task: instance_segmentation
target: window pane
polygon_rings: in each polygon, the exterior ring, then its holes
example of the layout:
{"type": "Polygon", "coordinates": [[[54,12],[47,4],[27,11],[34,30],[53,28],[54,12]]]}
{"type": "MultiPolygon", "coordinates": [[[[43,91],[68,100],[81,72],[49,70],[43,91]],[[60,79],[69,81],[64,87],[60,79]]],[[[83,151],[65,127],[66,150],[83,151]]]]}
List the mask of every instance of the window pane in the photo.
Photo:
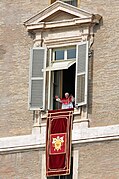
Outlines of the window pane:
{"type": "Polygon", "coordinates": [[[55,53],[55,60],[63,60],[64,58],[64,50],[56,50],[55,53]]]}
{"type": "Polygon", "coordinates": [[[76,6],[77,6],[77,0],[73,0],[72,2],[71,0],[71,5],[76,6]]]}
{"type": "Polygon", "coordinates": [[[77,0],[62,0],[62,1],[74,6],[77,6],[77,0]]]}
{"type": "Polygon", "coordinates": [[[67,59],[77,58],[76,57],[76,49],[68,49],[67,52],[67,59]]]}

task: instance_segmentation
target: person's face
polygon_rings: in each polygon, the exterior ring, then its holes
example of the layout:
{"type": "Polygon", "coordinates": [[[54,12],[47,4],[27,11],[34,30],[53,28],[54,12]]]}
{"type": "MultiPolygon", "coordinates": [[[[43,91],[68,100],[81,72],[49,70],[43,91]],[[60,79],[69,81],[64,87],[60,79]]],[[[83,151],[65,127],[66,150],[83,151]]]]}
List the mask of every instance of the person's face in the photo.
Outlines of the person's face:
{"type": "Polygon", "coordinates": [[[65,94],[65,97],[68,98],[70,96],[67,94],[65,94]]]}

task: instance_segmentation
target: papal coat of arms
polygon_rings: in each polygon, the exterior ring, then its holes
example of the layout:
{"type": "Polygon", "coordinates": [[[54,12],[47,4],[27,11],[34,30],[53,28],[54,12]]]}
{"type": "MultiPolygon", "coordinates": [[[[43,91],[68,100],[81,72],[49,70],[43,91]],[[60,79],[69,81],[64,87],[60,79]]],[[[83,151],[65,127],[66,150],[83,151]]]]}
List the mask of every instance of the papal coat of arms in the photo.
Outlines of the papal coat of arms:
{"type": "Polygon", "coordinates": [[[64,139],[64,136],[62,137],[57,136],[57,138],[51,138],[53,139],[52,143],[54,146],[54,150],[58,150],[56,151],[61,150],[61,147],[64,141],[63,137],[64,139]]]}
{"type": "Polygon", "coordinates": [[[52,154],[60,153],[64,153],[66,149],[65,150],[66,144],[65,145],[66,140],[66,134],[64,133],[60,134],[62,133],[58,134],[52,134],[50,137],[50,150],[52,154]]]}

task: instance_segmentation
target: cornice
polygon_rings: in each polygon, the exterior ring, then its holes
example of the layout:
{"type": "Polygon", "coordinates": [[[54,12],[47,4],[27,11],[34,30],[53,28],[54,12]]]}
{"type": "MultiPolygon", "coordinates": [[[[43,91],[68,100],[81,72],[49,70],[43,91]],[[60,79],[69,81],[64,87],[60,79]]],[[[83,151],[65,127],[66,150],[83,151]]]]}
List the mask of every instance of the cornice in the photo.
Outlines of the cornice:
{"type": "MultiPolygon", "coordinates": [[[[1,138],[0,141],[0,154],[20,152],[31,150],[44,150],[45,146],[45,139],[46,129],[46,125],[39,127],[34,127],[33,130],[37,130],[30,135],[29,135],[10,137],[1,138]]],[[[84,121],[79,121],[77,124],[76,122],[74,126],[73,124],[72,139],[72,144],[75,145],[88,143],[99,142],[103,142],[110,141],[119,140],[119,125],[116,125],[99,127],[87,128],[89,127],[83,128],[84,129],[79,128],[78,123],[83,122],[84,121]]]]}
{"type": "Polygon", "coordinates": [[[61,21],[47,22],[41,22],[37,24],[31,24],[27,25],[27,29],[28,31],[43,30],[47,29],[58,28],[72,26],[80,26],[84,24],[87,24],[89,26],[91,24],[95,23],[92,18],[93,17],[88,17],[86,18],[77,18],[66,20],[61,21]]]}

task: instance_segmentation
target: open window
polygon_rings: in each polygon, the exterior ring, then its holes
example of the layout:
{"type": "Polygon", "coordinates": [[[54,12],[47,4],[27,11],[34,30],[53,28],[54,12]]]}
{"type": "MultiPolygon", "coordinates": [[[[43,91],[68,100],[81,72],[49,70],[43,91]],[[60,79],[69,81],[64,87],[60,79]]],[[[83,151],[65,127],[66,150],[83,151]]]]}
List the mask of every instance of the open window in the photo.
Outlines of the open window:
{"type": "Polygon", "coordinates": [[[57,95],[62,98],[65,92],[69,92],[71,94],[75,97],[75,105],[79,106],[88,104],[87,103],[87,99],[88,79],[88,43],[87,41],[85,42],[81,42],[77,44],[74,46],[69,46],[60,48],[56,48],[48,49],[48,54],[46,59],[46,49],[42,48],[43,47],[37,48],[33,48],[31,57],[32,57],[31,61],[30,80],[29,101],[30,108],[31,110],[40,109],[56,109],[60,108],[60,104],[58,104],[55,100],[55,95],[57,95]]]}
{"type": "MultiPolygon", "coordinates": [[[[53,76],[54,76],[53,87],[53,95],[54,93],[53,97],[56,95],[57,95],[62,98],[63,97],[64,97],[65,92],[68,92],[71,96],[71,93],[74,97],[75,95],[75,72],[76,66],[74,63],[72,66],[67,69],[62,70],[54,71],[53,76]]],[[[53,109],[57,109],[61,108],[60,103],[56,102],[55,98],[53,98],[53,104],[53,109]]]]}
{"type": "MultiPolygon", "coordinates": [[[[49,105],[53,106],[53,109],[57,109],[61,108],[60,103],[57,103],[55,99],[55,95],[57,95],[62,98],[63,97],[65,92],[68,92],[74,96],[75,96],[75,80],[76,62],[76,46],[70,46],[72,47],[67,47],[52,49],[52,52],[51,65],[45,69],[48,71],[52,70],[51,71],[51,80],[50,84],[52,85],[50,87],[51,91],[51,95],[52,93],[53,94],[53,98],[51,100],[51,104],[49,105]]],[[[49,106],[48,106],[49,108],[51,107],[49,106]]]]}

